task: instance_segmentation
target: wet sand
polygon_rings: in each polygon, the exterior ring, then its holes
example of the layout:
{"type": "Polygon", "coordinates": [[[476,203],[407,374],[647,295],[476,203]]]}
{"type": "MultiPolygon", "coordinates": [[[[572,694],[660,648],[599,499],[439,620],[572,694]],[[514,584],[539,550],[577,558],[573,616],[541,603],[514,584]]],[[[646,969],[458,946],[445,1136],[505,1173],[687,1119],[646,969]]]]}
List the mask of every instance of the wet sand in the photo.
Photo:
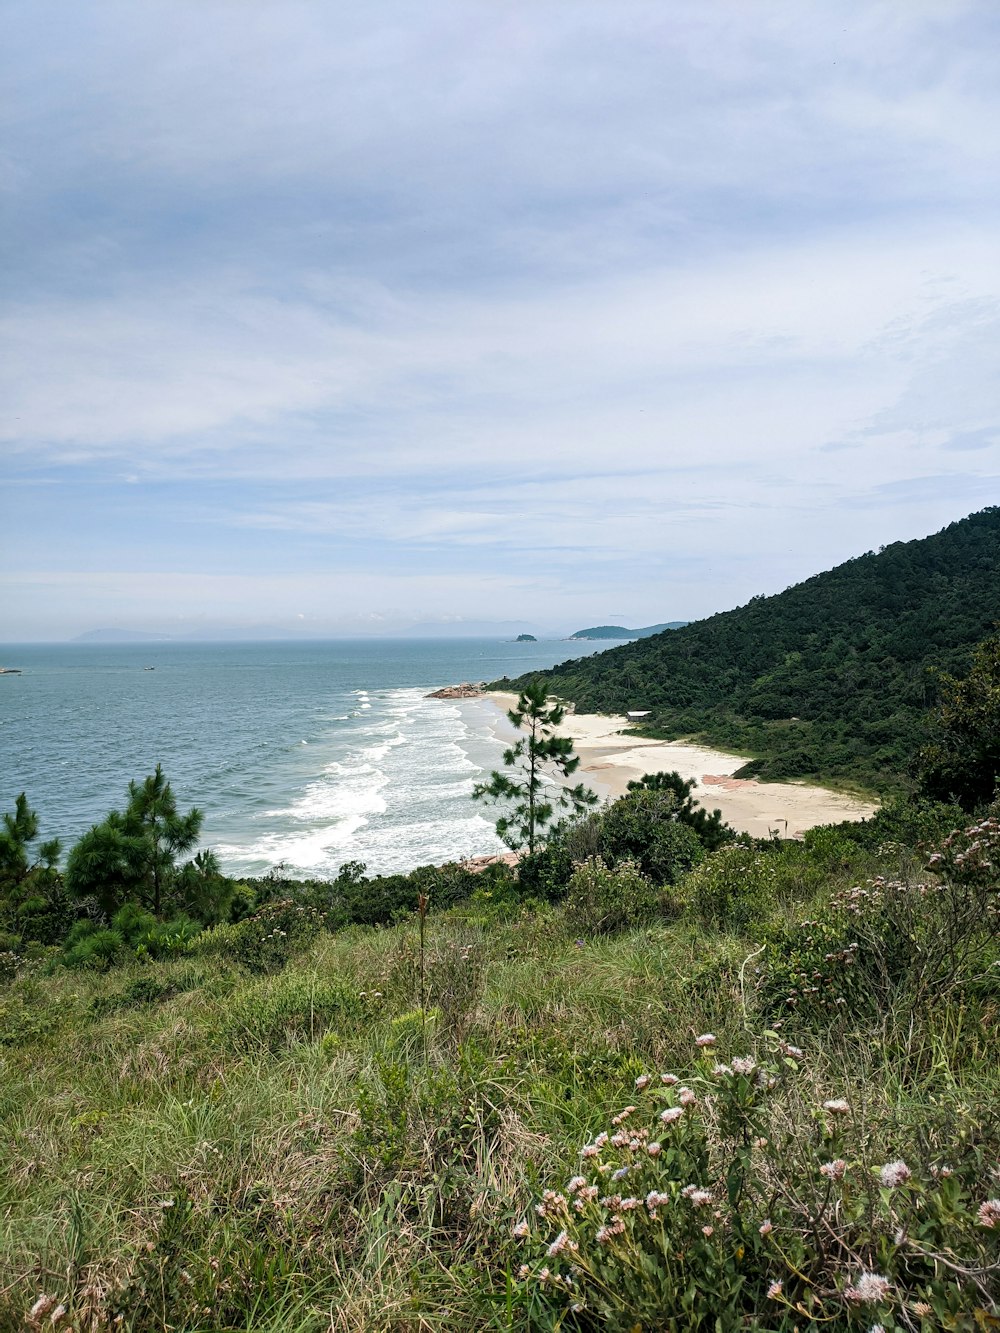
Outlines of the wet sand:
{"type": "MultiPolygon", "coordinates": [[[[781,837],[797,837],[815,825],[870,817],[879,806],[821,787],[798,782],[778,783],[734,778],[732,774],[747,762],[747,758],[685,742],[659,741],[634,736],[626,718],[586,714],[568,714],[558,732],[571,738],[582,761],[573,780],[582,779],[602,797],[613,799],[625,793],[628,782],[658,771],[678,771],[686,779],[695,779],[694,797],[708,810],[720,809],[724,820],[738,830],[763,838],[776,831],[781,837]]],[[[462,708],[485,710],[491,730],[506,743],[517,735],[505,715],[516,703],[517,695],[492,693],[462,703],[462,708]]]]}

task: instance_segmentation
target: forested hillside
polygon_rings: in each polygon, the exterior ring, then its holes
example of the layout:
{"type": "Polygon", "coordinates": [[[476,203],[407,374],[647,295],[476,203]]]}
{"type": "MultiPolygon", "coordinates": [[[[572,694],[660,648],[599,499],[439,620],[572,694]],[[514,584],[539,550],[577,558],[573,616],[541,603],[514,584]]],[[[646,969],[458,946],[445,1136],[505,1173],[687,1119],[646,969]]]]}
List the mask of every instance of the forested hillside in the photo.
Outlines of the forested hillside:
{"type": "Polygon", "coordinates": [[[899,785],[924,735],[924,716],[936,697],[936,670],[965,671],[975,644],[986,637],[1000,619],[1000,507],[990,507],[925,539],[895,544],[851,560],[774,596],[753,598],[746,606],[541,673],[552,691],[575,702],[580,711],[610,712],[649,708],[652,733],[669,737],[693,736],[759,757],[746,769],[765,777],[835,777],[886,790],[899,785]]]}

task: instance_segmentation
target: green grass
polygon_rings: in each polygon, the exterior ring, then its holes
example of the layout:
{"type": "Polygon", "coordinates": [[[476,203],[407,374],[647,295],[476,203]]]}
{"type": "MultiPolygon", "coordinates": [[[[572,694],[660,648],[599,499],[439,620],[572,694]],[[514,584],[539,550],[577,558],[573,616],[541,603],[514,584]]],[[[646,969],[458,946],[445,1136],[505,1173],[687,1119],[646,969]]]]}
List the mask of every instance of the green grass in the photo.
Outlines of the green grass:
{"type": "MultiPolygon", "coordinates": [[[[769,1021],[759,1010],[755,978],[761,932],[733,933],[700,925],[691,912],[668,924],[580,943],[556,907],[493,920],[473,904],[427,918],[427,1013],[421,1016],[416,923],[322,934],[282,970],[266,977],[219,957],[192,956],[96,973],[30,967],[0,991],[0,1329],[16,1329],[42,1294],[69,1307],[64,1327],[175,1331],[451,1330],[543,1327],[540,1312],[512,1277],[522,1258],[509,1232],[546,1186],[574,1174],[580,1147],[628,1097],[642,1071],[693,1069],[695,1034],[711,1029],[728,1055],[754,1049],[769,1021]]],[[[995,1162],[998,1132],[997,995],[991,992],[914,1016],[901,1004],[860,1025],[848,1015],[789,1037],[808,1049],[798,1091],[779,1109],[789,1125],[802,1125],[823,1097],[845,1096],[865,1111],[864,1151],[876,1162],[907,1154],[976,1152],[995,1162]]],[[[810,911],[816,901],[880,868],[899,874],[900,849],[843,858],[831,847],[788,851],[767,924],[810,911]]]]}

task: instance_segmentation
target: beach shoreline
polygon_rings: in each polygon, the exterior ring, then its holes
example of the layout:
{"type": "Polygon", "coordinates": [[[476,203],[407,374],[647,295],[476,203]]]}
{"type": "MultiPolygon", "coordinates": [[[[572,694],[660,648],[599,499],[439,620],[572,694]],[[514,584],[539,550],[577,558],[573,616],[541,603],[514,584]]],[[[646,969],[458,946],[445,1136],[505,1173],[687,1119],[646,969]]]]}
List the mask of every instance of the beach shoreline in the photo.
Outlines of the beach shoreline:
{"type": "MultiPolygon", "coordinates": [[[[676,771],[695,782],[693,797],[709,810],[720,809],[723,819],[737,830],[758,837],[778,836],[796,838],[815,825],[870,818],[879,806],[820,786],[796,782],[780,783],[736,778],[732,775],[748,761],[746,757],[687,742],[653,740],[635,735],[626,717],[567,713],[558,734],[571,738],[581,761],[573,781],[582,779],[605,800],[615,799],[626,793],[628,782],[658,771],[676,771]]],[[[498,739],[508,744],[517,734],[505,715],[517,702],[517,694],[490,692],[460,701],[460,710],[475,709],[480,719],[484,718],[498,739]]]]}

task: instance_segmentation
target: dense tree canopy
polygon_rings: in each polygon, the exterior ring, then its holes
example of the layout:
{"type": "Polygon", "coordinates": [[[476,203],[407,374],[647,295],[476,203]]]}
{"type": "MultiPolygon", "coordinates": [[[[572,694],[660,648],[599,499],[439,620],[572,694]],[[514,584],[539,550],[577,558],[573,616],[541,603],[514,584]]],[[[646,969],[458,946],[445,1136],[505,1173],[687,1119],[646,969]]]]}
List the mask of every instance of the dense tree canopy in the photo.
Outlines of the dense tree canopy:
{"type": "Polygon", "coordinates": [[[932,741],[922,750],[919,761],[922,790],[937,801],[953,800],[969,811],[992,800],[1000,785],[1000,637],[999,633],[985,641],[976,649],[969,674],[960,680],[947,674],[941,677],[941,700],[934,717],[932,741]]]}
{"type": "MultiPolygon", "coordinates": [[[[650,711],[650,733],[672,737],[689,735],[760,757],[751,770],[768,777],[848,777],[885,790],[898,784],[925,737],[923,717],[938,697],[939,671],[964,673],[974,648],[1000,621],[1000,508],[993,507],[956,523],[930,538],[891,545],[859,557],[771,597],[757,597],[743,607],[540,673],[549,691],[593,712],[650,711]]],[[[503,681],[503,688],[517,688],[522,681],[503,681]]]]}

